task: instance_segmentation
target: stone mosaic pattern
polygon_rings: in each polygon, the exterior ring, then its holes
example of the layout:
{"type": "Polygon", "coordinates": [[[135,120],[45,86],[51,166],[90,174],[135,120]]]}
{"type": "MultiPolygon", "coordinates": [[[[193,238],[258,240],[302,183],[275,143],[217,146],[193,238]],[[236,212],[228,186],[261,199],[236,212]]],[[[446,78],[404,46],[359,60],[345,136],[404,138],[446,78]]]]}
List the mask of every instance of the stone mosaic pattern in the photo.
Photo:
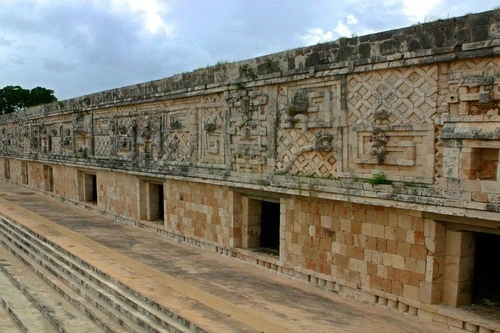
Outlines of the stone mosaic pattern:
{"type": "Polygon", "coordinates": [[[437,85],[437,65],[385,70],[349,76],[348,83],[348,113],[347,118],[349,124],[369,126],[377,121],[377,113],[387,112],[387,122],[394,125],[413,124],[433,123],[433,117],[436,113],[437,85]]]}

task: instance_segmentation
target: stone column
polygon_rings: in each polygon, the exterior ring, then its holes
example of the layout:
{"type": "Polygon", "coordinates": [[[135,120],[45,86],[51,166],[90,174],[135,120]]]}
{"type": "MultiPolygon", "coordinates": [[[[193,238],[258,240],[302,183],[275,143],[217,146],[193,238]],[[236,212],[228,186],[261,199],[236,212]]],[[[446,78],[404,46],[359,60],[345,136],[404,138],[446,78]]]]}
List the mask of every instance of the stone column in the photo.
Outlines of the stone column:
{"type": "Polygon", "coordinates": [[[472,299],[474,266],[475,242],[475,238],[473,232],[469,232],[446,230],[446,251],[443,296],[443,303],[456,307],[470,303],[472,299]]]}
{"type": "Polygon", "coordinates": [[[446,247],[446,228],[440,223],[430,219],[424,219],[424,229],[425,245],[427,250],[426,267],[425,277],[424,281],[420,282],[419,299],[422,303],[429,304],[439,304],[442,300],[444,278],[446,247]]]}

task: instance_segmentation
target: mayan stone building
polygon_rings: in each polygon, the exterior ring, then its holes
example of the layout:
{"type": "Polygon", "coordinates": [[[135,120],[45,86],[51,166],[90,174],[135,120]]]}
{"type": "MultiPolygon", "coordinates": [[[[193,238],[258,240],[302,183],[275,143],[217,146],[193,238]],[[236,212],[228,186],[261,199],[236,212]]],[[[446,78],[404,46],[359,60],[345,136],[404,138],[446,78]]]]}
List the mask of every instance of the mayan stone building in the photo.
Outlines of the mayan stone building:
{"type": "Polygon", "coordinates": [[[500,11],[496,10],[358,37],[353,37],[233,63],[225,63],[168,78],[107,91],[29,109],[0,117],[0,178],[87,209],[95,210],[119,220],[149,229],[182,241],[355,297],[424,315],[428,305],[441,304],[456,307],[486,300],[500,303],[500,264],[492,261],[500,251],[500,30],[500,11]]]}

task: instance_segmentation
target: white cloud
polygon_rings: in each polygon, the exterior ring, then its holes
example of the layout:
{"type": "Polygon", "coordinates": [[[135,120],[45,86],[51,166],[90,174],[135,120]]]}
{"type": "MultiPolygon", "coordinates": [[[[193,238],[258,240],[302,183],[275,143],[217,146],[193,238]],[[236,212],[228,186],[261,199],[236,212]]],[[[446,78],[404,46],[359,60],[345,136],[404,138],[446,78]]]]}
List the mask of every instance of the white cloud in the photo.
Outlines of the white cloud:
{"type": "Polygon", "coordinates": [[[353,33],[350,27],[351,26],[358,24],[358,20],[353,14],[348,14],[345,20],[339,20],[335,28],[331,31],[324,31],[323,28],[318,28],[308,29],[306,34],[300,37],[307,45],[330,41],[335,39],[335,33],[337,37],[350,37],[353,33]]]}
{"type": "Polygon", "coordinates": [[[354,15],[350,14],[347,17],[347,24],[351,25],[359,23],[358,22],[358,20],[354,15]]]}
{"type": "Polygon", "coordinates": [[[301,39],[307,44],[305,45],[310,45],[328,41],[333,39],[333,31],[326,31],[326,32],[321,28],[316,28],[312,29],[308,29],[306,34],[301,37],[301,39]]]}
{"type": "Polygon", "coordinates": [[[444,0],[384,0],[383,3],[386,6],[397,6],[401,8],[403,15],[407,17],[409,21],[414,22],[422,22],[426,19],[428,19],[430,14],[434,12],[434,9],[442,4],[444,0]]]}
{"type": "Polygon", "coordinates": [[[165,21],[164,18],[167,12],[167,7],[157,0],[111,0],[111,5],[114,10],[118,12],[122,11],[125,8],[134,13],[139,15],[145,30],[151,34],[162,33],[168,36],[173,35],[173,26],[165,21]]]}
{"type": "Polygon", "coordinates": [[[336,27],[334,30],[339,36],[344,37],[348,37],[352,35],[352,30],[347,26],[349,25],[345,24],[342,20],[338,22],[336,27]]]}

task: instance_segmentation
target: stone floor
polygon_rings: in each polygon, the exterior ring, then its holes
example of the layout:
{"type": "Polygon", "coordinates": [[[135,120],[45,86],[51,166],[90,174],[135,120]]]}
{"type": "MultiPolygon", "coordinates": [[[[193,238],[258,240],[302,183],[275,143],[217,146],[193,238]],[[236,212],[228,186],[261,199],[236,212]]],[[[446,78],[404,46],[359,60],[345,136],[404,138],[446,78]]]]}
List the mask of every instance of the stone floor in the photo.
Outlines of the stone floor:
{"type": "MultiPolygon", "coordinates": [[[[257,331],[273,331],[277,328],[281,331],[304,332],[446,332],[444,328],[418,318],[380,307],[345,298],[334,293],[317,288],[277,275],[266,272],[233,259],[170,240],[164,236],[146,232],[138,228],[111,220],[92,212],[75,207],[9,184],[0,183],[0,213],[6,215],[38,232],[106,272],[129,286],[153,297],[158,297],[157,301],[169,308],[177,308],[176,298],[161,298],[162,293],[174,294],[195,304],[200,303],[214,311],[221,313],[221,318],[229,314],[235,331],[240,331],[237,326],[251,328],[257,331]]],[[[199,313],[192,320],[203,327],[206,315],[199,313]]],[[[204,307],[192,307],[200,313],[204,307]]]]}

